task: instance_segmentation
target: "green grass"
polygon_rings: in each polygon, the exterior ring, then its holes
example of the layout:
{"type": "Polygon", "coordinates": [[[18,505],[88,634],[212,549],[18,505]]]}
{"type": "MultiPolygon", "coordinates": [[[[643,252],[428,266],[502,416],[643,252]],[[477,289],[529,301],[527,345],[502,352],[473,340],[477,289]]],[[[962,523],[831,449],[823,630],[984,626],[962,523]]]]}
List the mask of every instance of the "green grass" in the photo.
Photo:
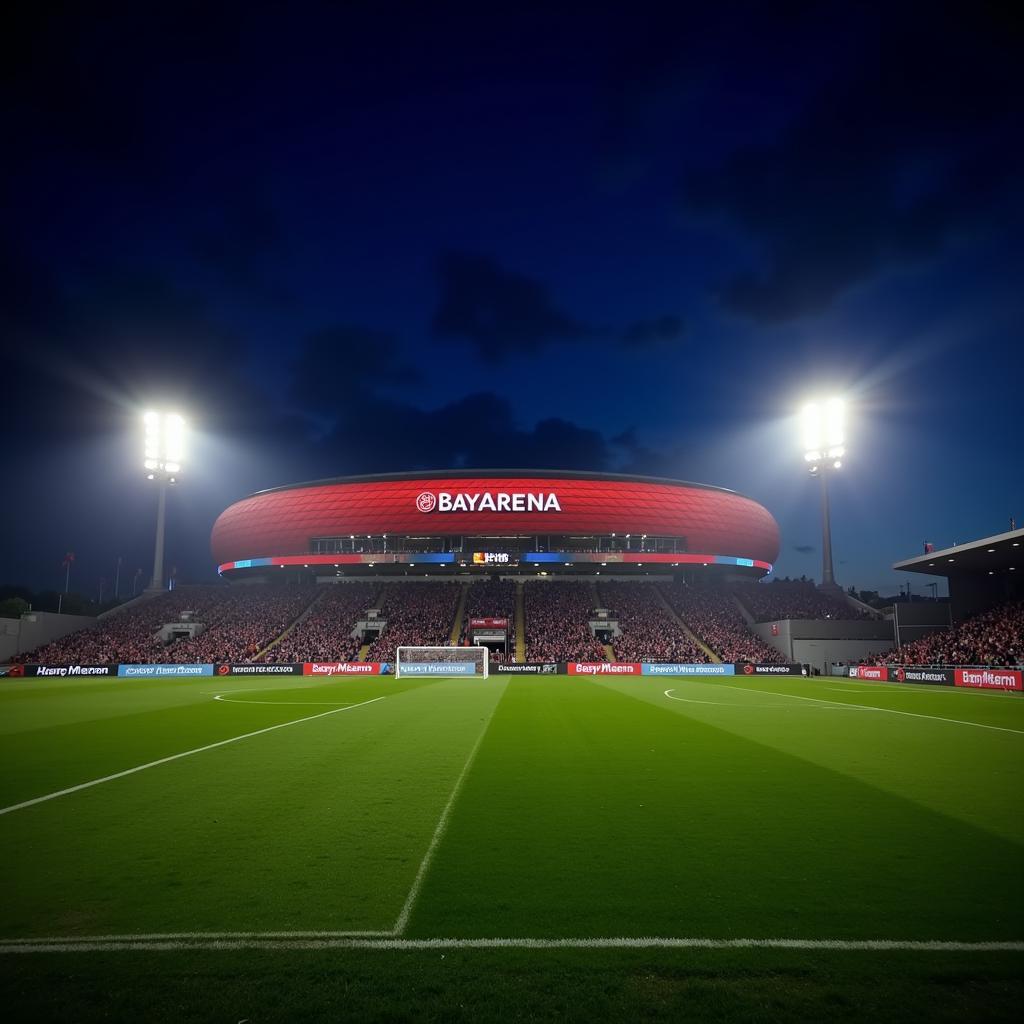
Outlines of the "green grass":
{"type": "MultiPolygon", "coordinates": [[[[407,905],[406,938],[551,938],[638,937],[1019,941],[1024,939],[1024,888],[1019,869],[1024,836],[1024,702],[1015,695],[792,678],[390,680],[281,681],[244,678],[177,681],[3,680],[0,690],[0,807],[6,807],[172,755],[291,721],[295,723],[0,815],[0,938],[243,932],[392,932],[407,905]]],[[[346,1015],[362,1019],[673,1019],[685,1015],[712,1020],[1008,1020],[1024,993],[1019,953],[749,949],[307,949],[259,948],[0,953],[6,1008],[23,1019],[292,1020],[346,1015]]]]}

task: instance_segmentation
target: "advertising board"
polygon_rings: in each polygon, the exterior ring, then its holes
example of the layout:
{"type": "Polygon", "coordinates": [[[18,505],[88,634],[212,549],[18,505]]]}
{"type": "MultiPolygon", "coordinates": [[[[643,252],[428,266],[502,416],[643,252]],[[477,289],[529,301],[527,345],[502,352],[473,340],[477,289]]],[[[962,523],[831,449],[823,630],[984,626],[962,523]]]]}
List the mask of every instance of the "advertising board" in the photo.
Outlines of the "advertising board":
{"type": "Polygon", "coordinates": [[[118,666],[109,664],[103,665],[87,665],[74,663],[61,665],[41,664],[35,664],[13,665],[0,670],[0,675],[5,675],[12,678],[31,677],[50,677],[67,678],[90,677],[116,677],[118,673],[118,666]]]}
{"type": "Polygon", "coordinates": [[[118,666],[117,673],[118,677],[127,678],[205,677],[214,675],[214,664],[122,664],[118,666]]]}
{"type": "Polygon", "coordinates": [[[1022,687],[1022,672],[1018,670],[989,668],[966,669],[956,668],[954,672],[954,684],[958,687],[964,687],[1020,691],[1022,687]]]}
{"type": "Polygon", "coordinates": [[[215,666],[215,675],[303,675],[303,663],[220,663],[215,666]]]}
{"type": "Polygon", "coordinates": [[[378,675],[390,672],[392,667],[387,663],[355,662],[314,662],[302,664],[302,674],[306,676],[360,675],[378,675]]]}
{"type": "Polygon", "coordinates": [[[567,666],[567,675],[642,675],[642,667],[641,663],[609,662],[592,663],[570,662],[567,666]]]}
{"type": "MultiPolygon", "coordinates": [[[[491,662],[489,670],[492,674],[534,675],[541,674],[557,674],[560,669],[559,664],[550,662],[536,663],[513,663],[491,662]]],[[[564,666],[561,667],[564,672],[564,666]]]]}
{"type": "Polygon", "coordinates": [[[733,675],[736,667],[732,664],[707,663],[699,664],[677,663],[643,663],[642,668],[642,674],[660,676],[718,675],[733,675]]]}
{"type": "Polygon", "coordinates": [[[947,669],[924,668],[917,666],[896,666],[890,668],[890,679],[902,683],[912,683],[946,685],[954,686],[954,670],[947,669]]]}
{"type": "Polygon", "coordinates": [[[802,666],[798,664],[768,664],[744,662],[746,663],[736,663],[734,667],[736,674],[751,675],[802,675],[802,666]]]}
{"type": "Polygon", "coordinates": [[[889,681],[889,670],[887,666],[872,666],[861,665],[849,667],[849,678],[877,681],[889,681]]]}

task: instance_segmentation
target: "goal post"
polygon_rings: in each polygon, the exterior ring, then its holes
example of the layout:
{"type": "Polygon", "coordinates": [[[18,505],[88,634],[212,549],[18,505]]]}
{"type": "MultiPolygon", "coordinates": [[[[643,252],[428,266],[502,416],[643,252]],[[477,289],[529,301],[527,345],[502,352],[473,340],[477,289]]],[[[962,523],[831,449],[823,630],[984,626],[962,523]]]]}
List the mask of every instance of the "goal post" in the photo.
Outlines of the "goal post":
{"type": "Polygon", "coordinates": [[[488,678],[489,654],[487,647],[479,646],[453,647],[449,646],[406,646],[396,648],[395,677],[411,676],[488,678]]]}

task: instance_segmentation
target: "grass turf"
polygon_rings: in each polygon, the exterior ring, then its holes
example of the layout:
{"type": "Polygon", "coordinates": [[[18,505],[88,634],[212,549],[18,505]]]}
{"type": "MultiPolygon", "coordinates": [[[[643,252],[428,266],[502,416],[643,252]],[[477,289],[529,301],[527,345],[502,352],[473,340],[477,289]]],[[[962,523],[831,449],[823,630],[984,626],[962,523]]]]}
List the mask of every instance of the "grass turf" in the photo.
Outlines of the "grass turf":
{"type": "MultiPolygon", "coordinates": [[[[1024,836],[1020,786],[1024,704],[1014,695],[799,679],[566,679],[264,681],[250,678],[166,681],[4,681],[0,696],[0,808],[282,722],[296,723],[0,816],[0,866],[5,882],[0,937],[271,931],[392,931],[431,849],[404,934],[409,937],[558,937],[647,936],[731,938],[1021,940],[1024,891],[1017,868],[1024,836]],[[440,835],[437,826],[478,739],[479,748],[440,835]]],[[[24,1018],[108,1019],[122,1015],[206,1019],[306,1019],[338,1009],[365,1018],[534,1018],[695,1014],[707,1019],[852,1019],[870,1005],[877,1019],[1005,1019],[1023,992],[1018,953],[887,953],[775,950],[283,950],[27,954],[0,956],[10,1006],[24,1018]]]]}

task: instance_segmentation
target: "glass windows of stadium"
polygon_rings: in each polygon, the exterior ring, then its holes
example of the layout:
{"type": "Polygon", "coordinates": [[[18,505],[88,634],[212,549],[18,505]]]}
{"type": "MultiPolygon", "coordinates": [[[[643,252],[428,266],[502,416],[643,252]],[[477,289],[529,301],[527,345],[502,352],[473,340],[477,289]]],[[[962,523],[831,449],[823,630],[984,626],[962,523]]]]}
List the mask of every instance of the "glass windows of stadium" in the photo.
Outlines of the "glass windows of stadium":
{"type": "Polygon", "coordinates": [[[500,551],[519,553],[531,551],[576,553],[607,552],[684,553],[688,550],[686,538],[627,533],[623,534],[612,533],[605,535],[433,536],[351,535],[311,538],[309,550],[313,554],[428,553],[483,551],[500,551]]]}

